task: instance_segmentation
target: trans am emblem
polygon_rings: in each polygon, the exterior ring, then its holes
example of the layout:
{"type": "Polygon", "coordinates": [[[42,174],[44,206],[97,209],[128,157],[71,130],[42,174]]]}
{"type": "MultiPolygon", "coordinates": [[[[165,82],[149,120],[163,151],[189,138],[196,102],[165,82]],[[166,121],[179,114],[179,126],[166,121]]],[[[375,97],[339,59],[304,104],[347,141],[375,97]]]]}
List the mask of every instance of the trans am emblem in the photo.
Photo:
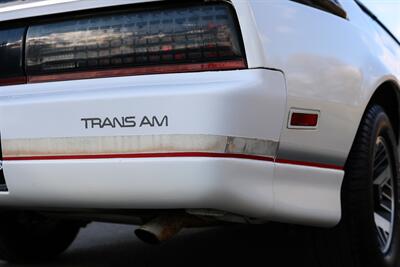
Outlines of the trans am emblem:
{"type": "Polygon", "coordinates": [[[140,127],[138,128],[147,127],[168,127],[168,116],[166,115],[164,116],[145,116],[138,118],[135,116],[110,117],[104,117],[102,118],[98,117],[90,118],[81,118],[85,129],[91,129],[98,128],[102,129],[105,128],[131,128],[140,127]]]}

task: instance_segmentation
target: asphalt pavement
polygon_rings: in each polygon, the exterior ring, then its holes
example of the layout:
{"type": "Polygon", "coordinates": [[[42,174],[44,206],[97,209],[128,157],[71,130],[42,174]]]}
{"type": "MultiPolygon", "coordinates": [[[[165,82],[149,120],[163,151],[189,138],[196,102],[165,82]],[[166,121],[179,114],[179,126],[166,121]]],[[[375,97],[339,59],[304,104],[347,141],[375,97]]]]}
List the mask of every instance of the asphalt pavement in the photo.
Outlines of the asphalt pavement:
{"type": "MultiPolygon", "coordinates": [[[[135,226],[98,223],[92,223],[82,230],[78,237],[69,249],[57,259],[46,264],[35,265],[35,266],[68,267],[128,267],[183,266],[187,267],[196,266],[252,266],[285,267],[303,266],[312,267],[316,265],[310,242],[306,236],[283,225],[249,226],[235,225],[237,226],[185,230],[171,240],[158,246],[147,245],[138,240],[134,234],[135,226]]],[[[19,267],[22,265],[14,265],[0,262],[0,267],[19,267]]]]}

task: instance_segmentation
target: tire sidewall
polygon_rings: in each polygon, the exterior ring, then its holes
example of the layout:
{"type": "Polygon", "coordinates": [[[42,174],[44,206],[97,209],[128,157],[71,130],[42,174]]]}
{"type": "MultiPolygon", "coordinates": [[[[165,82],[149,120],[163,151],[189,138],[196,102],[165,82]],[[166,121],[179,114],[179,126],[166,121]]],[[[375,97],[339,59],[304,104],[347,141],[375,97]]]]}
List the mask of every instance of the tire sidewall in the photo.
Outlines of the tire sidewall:
{"type": "MultiPolygon", "coordinates": [[[[349,226],[349,235],[357,231],[359,240],[354,240],[354,235],[352,241],[361,245],[360,258],[360,266],[393,267],[399,266],[400,254],[400,229],[399,206],[400,208],[399,189],[399,166],[398,159],[397,144],[393,130],[389,118],[380,106],[373,106],[372,108],[375,114],[373,125],[370,133],[368,133],[369,139],[369,144],[367,162],[365,162],[365,172],[364,194],[367,194],[361,198],[365,200],[369,203],[359,203],[350,210],[351,214],[347,214],[347,217],[357,216],[357,218],[353,218],[350,223],[345,221],[349,226]],[[392,166],[393,181],[395,204],[392,238],[390,248],[384,255],[380,248],[376,231],[376,226],[374,218],[373,174],[374,170],[374,159],[376,147],[376,142],[379,137],[383,138],[387,145],[392,166]],[[357,212],[356,209],[359,209],[357,215],[353,215],[357,212]]],[[[347,169],[354,167],[350,165],[346,167],[346,171],[353,172],[347,169]]]]}

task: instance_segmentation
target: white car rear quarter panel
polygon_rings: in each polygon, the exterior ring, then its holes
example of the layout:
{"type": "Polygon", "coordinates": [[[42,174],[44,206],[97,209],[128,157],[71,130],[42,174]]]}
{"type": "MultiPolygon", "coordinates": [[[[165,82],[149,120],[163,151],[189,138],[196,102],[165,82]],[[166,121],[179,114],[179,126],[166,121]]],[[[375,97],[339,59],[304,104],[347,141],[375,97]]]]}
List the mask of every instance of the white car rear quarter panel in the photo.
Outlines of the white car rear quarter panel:
{"type": "Polygon", "coordinates": [[[351,147],[363,113],[372,95],[382,82],[389,80],[397,81],[400,74],[400,56],[392,51],[399,51],[398,45],[391,41],[392,50],[385,47],[382,42],[382,38],[370,27],[371,21],[356,5],[355,1],[341,1],[349,16],[347,20],[326,12],[304,5],[289,1],[249,1],[258,33],[257,35],[262,44],[262,52],[249,51],[265,56],[261,66],[282,70],[286,76],[288,94],[287,109],[294,108],[320,110],[319,128],[313,131],[303,130],[283,129],[280,141],[279,158],[294,159],[315,162],[331,163],[343,167],[351,147]]]}

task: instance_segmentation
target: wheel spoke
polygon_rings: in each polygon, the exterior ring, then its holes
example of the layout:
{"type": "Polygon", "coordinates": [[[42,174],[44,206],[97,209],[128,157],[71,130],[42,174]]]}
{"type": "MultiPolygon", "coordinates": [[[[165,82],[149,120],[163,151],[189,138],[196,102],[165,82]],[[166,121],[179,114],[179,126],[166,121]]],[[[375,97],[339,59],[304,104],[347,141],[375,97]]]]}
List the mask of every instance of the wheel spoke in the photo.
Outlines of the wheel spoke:
{"type": "Polygon", "coordinates": [[[387,239],[385,235],[380,228],[377,228],[378,236],[378,240],[381,246],[384,247],[387,241],[387,239]]]}
{"type": "Polygon", "coordinates": [[[391,177],[391,172],[390,165],[388,165],[374,180],[374,185],[377,185],[382,186],[386,184],[387,184],[391,177]]]}
{"type": "Polygon", "coordinates": [[[375,212],[374,214],[375,222],[378,228],[382,229],[385,233],[389,233],[391,230],[391,222],[383,217],[377,213],[375,212]]]}
{"type": "Polygon", "coordinates": [[[384,192],[382,192],[382,196],[388,200],[391,201],[392,200],[392,196],[391,196],[384,192]]]}

